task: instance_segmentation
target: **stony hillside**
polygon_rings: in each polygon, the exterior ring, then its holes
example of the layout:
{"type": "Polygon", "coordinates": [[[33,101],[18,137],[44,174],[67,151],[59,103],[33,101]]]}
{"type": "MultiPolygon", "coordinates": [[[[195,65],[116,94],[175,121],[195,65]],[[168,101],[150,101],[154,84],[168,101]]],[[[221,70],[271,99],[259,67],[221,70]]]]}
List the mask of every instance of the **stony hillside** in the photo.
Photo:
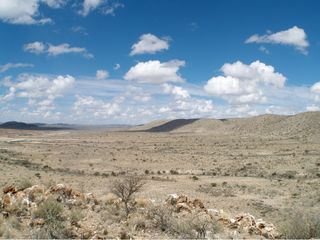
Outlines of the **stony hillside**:
{"type": "Polygon", "coordinates": [[[320,133],[320,112],[307,112],[289,116],[268,114],[247,118],[221,119],[178,119],[170,121],[158,121],[154,122],[134,128],[133,130],[143,131],[158,132],[192,133],[198,133],[218,135],[253,135],[281,137],[304,137],[317,139],[320,133]]]}
{"type": "Polygon", "coordinates": [[[85,193],[73,189],[63,184],[56,184],[49,187],[38,185],[30,186],[23,188],[12,185],[4,187],[1,202],[0,237],[7,238],[35,238],[48,239],[54,238],[97,239],[118,238],[122,239],[143,238],[167,238],[237,238],[241,237],[250,238],[273,238],[281,236],[275,226],[261,219],[257,219],[249,213],[240,213],[232,218],[222,210],[206,207],[200,199],[191,199],[184,195],[171,194],[165,202],[158,202],[154,200],[136,197],[131,199],[130,212],[125,215],[125,200],[112,193],[98,197],[92,193],[85,193]]]}

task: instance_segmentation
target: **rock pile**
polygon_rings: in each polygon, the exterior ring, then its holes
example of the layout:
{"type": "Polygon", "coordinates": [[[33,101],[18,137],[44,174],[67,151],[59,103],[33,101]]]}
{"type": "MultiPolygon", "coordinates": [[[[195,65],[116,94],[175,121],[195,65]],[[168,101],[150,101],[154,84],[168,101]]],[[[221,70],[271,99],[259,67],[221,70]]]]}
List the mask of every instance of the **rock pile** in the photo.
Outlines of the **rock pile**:
{"type": "Polygon", "coordinates": [[[171,194],[167,199],[165,202],[166,204],[174,207],[176,212],[186,212],[190,213],[196,211],[202,211],[207,212],[207,209],[205,208],[203,203],[199,199],[189,200],[187,196],[183,195],[171,194]]]}
{"type": "Polygon", "coordinates": [[[227,230],[231,231],[238,230],[242,230],[246,232],[251,235],[252,234],[274,239],[275,238],[280,236],[273,224],[266,222],[261,219],[255,219],[255,217],[248,213],[242,213],[238,215],[233,218],[227,218],[222,210],[210,209],[205,208],[204,204],[198,199],[190,200],[187,196],[183,195],[171,194],[164,203],[174,208],[176,212],[181,213],[185,213],[202,212],[207,214],[211,219],[215,219],[219,221],[227,230]]]}
{"type": "MultiPolygon", "coordinates": [[[[15,216],[33,231],[45,226],[46,220],[40,217],[35,217],[35,212],[40,208],[41,204],[47,201],[59,202],[64,207],[64,227],[67,229],[68,235],[63,236],[67,238],[107,238],[107,234],[104,228],[100,212],[103,207],[108,205],[114,207],[117,211],[123,207],[122,200],[112,194],[107,194],[98,199],[93,193],[83,193],[73,189],[63,184],[57,184],[48,188],[41,185],[35,185],[25,189],[19,189],[13,185],[3,188],[3,194],[0,202],[1,206],[0,210],[3,217],[8,218],[11,216],[15,216]],[[76,220],[72,219],[70,214],[74,209],[83,211],[84,215],[81,220],[76,220]]],[[[216,221],[221,223],[225,232],[230,236],[239,237],[236,233],[245,233],[252,236],[260,235],[266,238],[277,238],[279,235],[274,225],[259,219],[247,213],[241,213],[233,218],[227,217],[225,213],[221,210],[206,208],[203,202],[199,199],[191,199],[187,196],[183,195],[171,194],[161,206],[170,209],[170,215],[174,215],[174,219],[178,220],[185,217],[196,216],[208,222],[216,221]]],[[[135,207],[140,210],[125,220],[112,223],[112,230],[115,234],[119,234],[118,230],[125,226],[120,224],[123,222],[127,225],[131,218],[134,219],[140,216],[140,220],[133,226],[142,226],[142,230],[146,228],[148,219],[145,214],[148,207],[156,206],[151,200],[139,197],[135,199],[135,207]]],[[[206,234],[198,229],[198,233],[206,234]]],[[[150,232],[149,238],[155,232],[150,232]]],[[[134,227],[136,233],[138,228],[134,227]]],[[[137,235],[140,238],[144,236],[137,235]]]]}
{"type": "Polygon", "coordinates": [[[67,187],[63,184],[59,184],[51,186],[47,191],[44,186],[39,185],[35,185],[31,187],[27,188],[23,190],[19,190],[14,186],[8,186],[3,189],[2,206],[4,211],[9,208],[13,205],[25,206],[31,208],[36,208],[38,204],[50,198],[53,198],[60,202],[64,203],[65,205],[76,206],[89,207],[93,208],[94,206],[100,204],[94,194],[90,193],[85,194],[67,187]]]}

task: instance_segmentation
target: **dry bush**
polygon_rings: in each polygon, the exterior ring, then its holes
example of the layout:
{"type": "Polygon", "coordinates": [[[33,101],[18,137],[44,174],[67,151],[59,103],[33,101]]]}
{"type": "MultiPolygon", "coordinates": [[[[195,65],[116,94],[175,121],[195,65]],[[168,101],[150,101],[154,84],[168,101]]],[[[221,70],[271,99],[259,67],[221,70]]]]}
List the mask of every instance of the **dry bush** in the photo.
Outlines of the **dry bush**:
{"type": "Polygon", "coordinates": [[[123,179],[114,181],[111,186],[111,192],[121,199],[124,206],[124,209],[127,217],[134,208],[134,195],[141,190],[144,185],[144,183],[140,177],[134,176],[124,177],[123,179]]]}
{"type": "Polygon", "coordinates": [[[220,225],[217,221],[212,219],[207,215],[203,213],[199,212],[200,213],[192,213],[187,216],[183,218],[172,218],[171,221],[171,226],[170,224],[171,231],[180,237],[185,238],[204,238],[208,237],[207,234],[211,234],[211,235],[215,234],[221,230],[221,226],[220,225]]]}
{"type": "Polygon", "coordinates": [[[16,184],[18,190],[21,191],[22,191],[28,188],[33,186],[33,183],[28,179],[20,179],[22,180],[18,180],[16,184]]]}
{"type": "Polygon", "coordinates": [[[75,208],[77,209],[72,209],[70,213],[70,223],[72,224],[76,224],[84,218],[84,215],[82,211],[80,210],[82,209],[75,208]]]}
{"type": "Polygon", "coordinates": [[[130,219],[129,224],[132,226],[133,230],[138,231],[145,230],[149,224],[148,224],[147,220],[144,215],[137,215],[132,218],[131,217],[130,215],[130,219]]]}
{"type": "Polygon", "coordinates": [[[0,237],[5,239],[14,238],[21,238],[21,231],[22,227],[20,223],[16,217],[13,216],[6,219],[5,219],[2,217],[0,217],[0,237]]]}
{"type": "Polygon", "coordinates": [[[33,217],[36,218],[40,218],[44,220],[45,224],[39,229],[35,233],[32,237],[32,238],[43,239],[56,239],[67,238],[67,233],[65,227],[63,215],[64,209],[62,204],[57,202],[53,199],[48,199],[50,200],[45,201],[39,205],[38,209],[33,213],[33,217]]]}
{"type": "Polygon", "coordinates": [[[283,235],[284,238],[291,239],[309,239],[313,238],[318,239],[320,238],[320,215],[316,213],[304,212],[303,213],[302,211],[286,217],[287,220],[285,222],[284,221],[282,226],[280,226],[280,230],[283,235]]]}
{"type": "Polygon", "coordinates": [[[153,205],[155,206],[151,206],[148,210],[148,216],[152,221],[153,222],[155,227],[159,228],[163,231],[165,231],[169,228],[172,215],[173,212],[171,208],[167,206],[161,205],[153,205]]]}

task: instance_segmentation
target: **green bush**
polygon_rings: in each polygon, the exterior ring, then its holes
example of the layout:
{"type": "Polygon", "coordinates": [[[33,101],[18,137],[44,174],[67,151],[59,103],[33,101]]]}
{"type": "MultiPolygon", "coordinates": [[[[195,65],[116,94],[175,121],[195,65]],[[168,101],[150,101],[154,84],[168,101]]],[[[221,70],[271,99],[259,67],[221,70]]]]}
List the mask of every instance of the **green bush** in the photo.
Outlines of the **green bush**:
{"type": "Polygon", "coordinates": [[[66,229],[65,228],[65,224],[63,216],[63,213],[64,209],[62,204],[53,199],[49,199],[40,204],[37,210],[33,213],[33,217],[36,218],[40,218],[44,220],[45,224],[39,229],[35,233],[31,238],[44,239],[55,239],[68,238],[66,229]]]}
{"type": "Polygon", "coordinates": [[[23,190],[33,186],[33,183],[28,179],[22,179],[21,181],[20,179],[17,183],[17,188],[19,191],[23,191],[23,190]]]}
{"type": "Polygon", "coordinates": [[[48,224],[55,221],[59,221],[62,219],[63,209],[63,205],[55,200],[54,199],[50,199],[46,201],[45,201],[39,205],[38,209],[34,212],[34,217],[36,218],[40,218],[44,219],[45,223],[48,224]]]}

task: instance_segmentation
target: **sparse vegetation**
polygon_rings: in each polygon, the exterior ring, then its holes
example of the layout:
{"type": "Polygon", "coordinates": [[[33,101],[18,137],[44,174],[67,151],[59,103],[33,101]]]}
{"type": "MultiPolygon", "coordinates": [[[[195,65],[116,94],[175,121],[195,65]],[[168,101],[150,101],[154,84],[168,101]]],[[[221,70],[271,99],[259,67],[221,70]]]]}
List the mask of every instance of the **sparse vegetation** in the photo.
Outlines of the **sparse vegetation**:
{"type": "Polygon", "coordinates": [[[319,239],[320,237],[320,215],[317,213],[311,213],[308,211],[300,211],[300,212],[292,214],[284,219],[287,219],[284,221],[282,226],[280,226],[280,230],[283,235],[284,238],[291,239],[319,239]]]}
{"type": "Polygon", "coordinates": [[[148,211],[148,215],[150,219],[152,219],[154,226],[161,229],[163,231],[167,230],[171,224],[171,218],[173,210],[170,207],[161,205],[154,205],[149,208],[148,211]]]}
{"type": "Polygon", "coordinates": [[[44,223],[35,233],[32,237],[33,238],[44,239],[54,239],[67,238],[65,226],[63,213],[64,211],[63,205],[59,203],[55,200],[53,199],[49,199],[40,204],[37,210],[33,213],[33,217],[37,219],[37,218],[41,219],[45,222],[44,223]]]}
{"type": "Polygon", "coordinates": [[[135,176],[130,176],[123,178],[124,179],[114,181],[111,187],[111,192],[120,198],[121,198],[122,202],[123,203],[125,212],[127,217],[134,208],[134,195],[141,190],[144,185],[144,183],[141,177],[135,176]]]}

